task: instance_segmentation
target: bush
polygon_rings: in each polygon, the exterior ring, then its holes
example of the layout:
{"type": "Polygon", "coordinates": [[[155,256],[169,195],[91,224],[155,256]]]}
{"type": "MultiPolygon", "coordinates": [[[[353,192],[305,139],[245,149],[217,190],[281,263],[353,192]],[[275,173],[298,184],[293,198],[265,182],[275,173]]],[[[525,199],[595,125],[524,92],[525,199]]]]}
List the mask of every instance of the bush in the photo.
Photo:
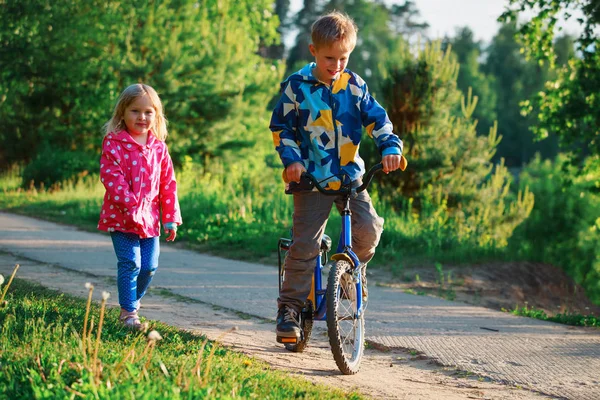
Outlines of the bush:
{"type": "Polygon", "coordinates": [[[525,259],[549,263],[563,268],[576,282],[584,287],[589,298],[596,303],[600,303],[600,218],[600,197],[597,192],[600,179],[600,167],[589,162],[582,175],[573,167],[568,165],[566,157],[559,157],[554,161],[542,161],[538,155],[521,173],[520,181],[521,187],[528,186],[535,196],[535,205],[529,218],[517,228],[509,243],[509,252],[525,259]]]}
{"type": "Polygon", "coordinates": [[[46,187],[50,187],[64,181],[84,176],[91,172],[95,172],[99,167],[97,158],[81,151],[67,152],[56,151],[45,146],[38,154],[24,169],[22,173],[23,186],[27,187],[34,185],[38,188],[42,186],[46,187]]]}

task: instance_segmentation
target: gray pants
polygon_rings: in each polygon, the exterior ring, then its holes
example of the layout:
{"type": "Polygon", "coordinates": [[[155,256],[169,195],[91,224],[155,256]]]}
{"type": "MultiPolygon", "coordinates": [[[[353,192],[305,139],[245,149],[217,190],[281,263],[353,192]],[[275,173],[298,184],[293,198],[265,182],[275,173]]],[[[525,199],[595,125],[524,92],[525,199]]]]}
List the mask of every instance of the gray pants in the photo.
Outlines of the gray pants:
{"type": "MultiPolygon", "coordinates": [[[[279,309],[285,305],[290,306],[299,311],[303,306],[310,292],[312,279],[321,241],[332,206],[334,202],[339,211],[343,210],[344,204],[342,197],[324,195],[316,191],[294,193],[293,234],[293,241],[285,260],[285,279],[279,292],[278,305],[279,309]]],[[[367,191],[362,191],[357,197],[350,200],[352,235],[352,246],[361,263],[366,264],[374,255],[382,233],[384,220],[377,215],[367,191]]]]}

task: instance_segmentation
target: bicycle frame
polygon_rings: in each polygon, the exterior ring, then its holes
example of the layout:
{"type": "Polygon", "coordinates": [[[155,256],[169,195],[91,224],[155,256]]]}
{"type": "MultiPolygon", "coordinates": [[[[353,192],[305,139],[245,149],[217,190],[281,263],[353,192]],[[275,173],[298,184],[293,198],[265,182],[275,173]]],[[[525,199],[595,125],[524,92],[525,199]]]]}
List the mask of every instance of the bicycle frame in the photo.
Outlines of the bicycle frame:
{"type": "MultiPolygon", "coordinates": [[[[352,249],[351,213],[350,208],[350,195],[347,195],[344,200],[345,204],[342,214],[342,220],[340,236],[335,254],[331,256],[331,260],[345,260],[351,263],[355,270],[356,288],[356,293],[362,293],[361,269],[356,267],[360,265],[358,258],[352,249]]],[[[327,313],[326,296],[326,291],[323,287],[322,282],[322,270],[324,266],[322,262],[322,256],[319,252],[314,270],[313,283],[309,298],[312,302],[315,308],[313,320],[326,320],[327,313]]],[[[362,296],[357,296],[357,305],[359,316],[362,312],[362,296]]]]}

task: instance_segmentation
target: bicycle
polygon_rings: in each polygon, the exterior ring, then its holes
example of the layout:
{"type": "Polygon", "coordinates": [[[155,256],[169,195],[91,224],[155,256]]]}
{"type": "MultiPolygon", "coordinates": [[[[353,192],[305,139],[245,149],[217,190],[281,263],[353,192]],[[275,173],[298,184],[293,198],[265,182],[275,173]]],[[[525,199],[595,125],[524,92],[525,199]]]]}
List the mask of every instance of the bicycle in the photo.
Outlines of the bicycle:
{"type": "MultiPolygon", "coordinates": [[[[300,190],[311,190],[315,188],[324,195],[343,196],[344,208],[341,213],[342,217],[341,231],[336,253],[331,256],[331,267],[328,276],[326,289],[322,288],[322,271],[328,263],[327,255],[331,248],[332,242],[330,236],[324,235],[321,241],[320,250],[316,260],[311,288],[306,304],[300,314],[301,337],[277,337],[278,342],[284,344],[286,349],[295,352],[302,352],[306,347],[311,336],[314,320],[326,320],[329,341],[334,358],[338,367],[343,374],[349,375],[358,373],[364,349],[364,323],[365,303],[363,297],[363,281],[361,264],[356,255],[352,250],[352,241],[350,199],[367,188],[376,172],[382,170],[383,166],[379,163],[371,168],[365,175],[363,183],[354,189],[350,183],[343,185],[337,190],[326,190],[310,173],[303,173],[300,183],[290,182],[288,194],[300,190]]],[[[285,269],[282,260],[282,252],[288,251],[293,241],[293,232],[291,239],[281,238],[278,243],[279,279],[279,290],[285,277],[285,269]]]]}

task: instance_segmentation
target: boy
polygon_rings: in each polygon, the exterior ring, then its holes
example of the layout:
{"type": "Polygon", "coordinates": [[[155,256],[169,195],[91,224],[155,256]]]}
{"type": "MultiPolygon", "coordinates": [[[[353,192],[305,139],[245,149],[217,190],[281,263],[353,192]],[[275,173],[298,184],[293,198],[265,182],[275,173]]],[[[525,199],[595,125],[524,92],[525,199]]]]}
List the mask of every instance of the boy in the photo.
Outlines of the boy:
{"type": "MultiPolygon", "coordinates": [[[[310,51],[316,60],[289,77],[281,84],[282,95],[273,112],[270,127],[275,145],[285,168],[284,174],[288,181],[299,182],[302,172],[308,171],[331,190],[340,189],[340,174],[347,174],[355,185],[359,185],[365,170],[364,162],[358,154],[363,125],[375,141],[381,153],[384,172],[388,173],[399,168],[402,161],[402,142],[392,131],[392,125],[385,111],[370,95],[366,84],[359,76],[345,68],[357,41],[357,27],[351,18],[339,12],[333,12],[317,19],[312,26],[310,51]]],[[[285,261],[286,276],[279,294],[276,333],[278,337],[301,337],[299,315],[309,294],[315,262],[330,211],[334,202],[339,203],[337,196],[325,196],[317,191],[294,192],[293,241],[285,261]]],[[[383,219],[376,214],[367,191],[363,191],[351,200],[353,239],[352,247],[364,267],[373,256],[383,229],[383,219]]]]}

